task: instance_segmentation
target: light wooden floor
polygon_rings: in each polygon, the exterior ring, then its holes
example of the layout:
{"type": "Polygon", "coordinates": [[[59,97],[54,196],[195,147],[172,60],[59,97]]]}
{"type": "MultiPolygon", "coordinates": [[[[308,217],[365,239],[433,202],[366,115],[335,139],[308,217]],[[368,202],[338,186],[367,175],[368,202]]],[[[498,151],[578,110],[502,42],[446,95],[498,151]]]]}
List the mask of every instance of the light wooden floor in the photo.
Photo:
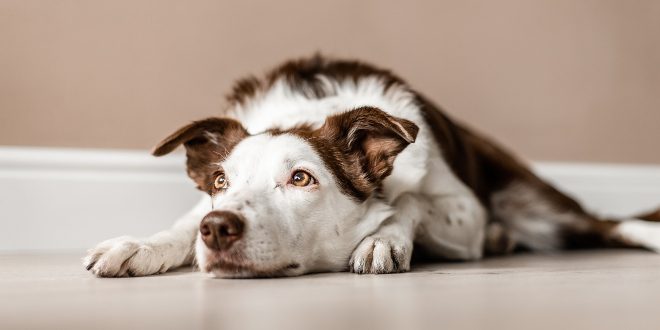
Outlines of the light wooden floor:
{"type": "Polygon", "coordinates": [[[133,329],[193,329],[200,328],[233,329],[425,329],[660,329],[660,256],[649,252],[611,250],[550,255],[523,255],[472,263],[442,263],[419,266],[412,273],[390,275],[362,276],[347,273],[314,275],[295,278],[246,280],[218,280],[186,269],[164,275],[144,278],[96,279],[83,270],[78,255],[0,255],[0,329],[46,328],[51,329],[93,329],[110,328],[133,329]]]}

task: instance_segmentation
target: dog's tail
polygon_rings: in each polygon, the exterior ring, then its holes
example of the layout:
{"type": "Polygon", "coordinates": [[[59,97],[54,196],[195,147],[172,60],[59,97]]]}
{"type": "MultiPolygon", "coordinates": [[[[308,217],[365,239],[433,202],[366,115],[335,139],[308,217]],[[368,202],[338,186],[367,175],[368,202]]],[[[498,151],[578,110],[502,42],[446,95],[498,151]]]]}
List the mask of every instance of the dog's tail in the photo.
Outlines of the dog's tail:
{"type": "Polygon", "coordinates": [[[619,247],[642,248],[654,251],[660,253],[660,209],[628,218],[618,219],[609,219],[597,217],[592,217],[589,222],[588,233],[595,234],[599,238],[598,243],[588,247],[596,247],[600,246],[609,247],[619,247]]]}
{"type": "Polygon", "coordinates": [[[658,222],[660,222],[660,208],[652,212],[637,216],[635,218],[647,221],[658,222]]]}
{"type": "Polygon", "coordinates": [[[629,247],[640,247],[655,251],[660,253],[660,208],[655,211],[636,216],[631,219],[624,219],[618,222],[611,230],[609,238],[612,239],[614,244],[620,244],[629,247]]]}
{"type": "Polygon", "coordinates": [[[599,216],[584,209],[579,203],[550,185],[539,180],[536,185],[528,184],[510,185],[493,197],[493,220],[486,229],[486,254],[505,254],[513,251],[518,247],[538,251],[551,251],[559,249],[575,249],[612,247],[643,248],[660,253],[660,209],[628,218],[611,218],[599,216]]]}

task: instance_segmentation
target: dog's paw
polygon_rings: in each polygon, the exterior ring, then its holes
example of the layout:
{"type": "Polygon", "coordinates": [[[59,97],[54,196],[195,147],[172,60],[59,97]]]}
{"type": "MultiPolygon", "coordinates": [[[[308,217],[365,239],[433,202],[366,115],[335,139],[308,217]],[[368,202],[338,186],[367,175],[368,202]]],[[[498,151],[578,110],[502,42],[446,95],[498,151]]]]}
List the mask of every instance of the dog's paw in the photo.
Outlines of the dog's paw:
{"type": "Polygon", "coordinates": [[[410,270],[410,262],[412,254],[412,242],[407,242],[399,240],[388,238],[370,236],[364,239],[358,246],[353,253],[349,263],[350,271],[360,274],[380,274],[402,272],[410,270]]]}
{"type": "Polygon", "coordinates": [[[97,276],[106,277],[144,276],[161,273],[167,270],[167,267],[163,264],[162,259],[153,246],[142,241],[130,237],[124,236],[102,242],[95,247],[89,250],[87,255],[83,260],[83,266],[97,276]]]}

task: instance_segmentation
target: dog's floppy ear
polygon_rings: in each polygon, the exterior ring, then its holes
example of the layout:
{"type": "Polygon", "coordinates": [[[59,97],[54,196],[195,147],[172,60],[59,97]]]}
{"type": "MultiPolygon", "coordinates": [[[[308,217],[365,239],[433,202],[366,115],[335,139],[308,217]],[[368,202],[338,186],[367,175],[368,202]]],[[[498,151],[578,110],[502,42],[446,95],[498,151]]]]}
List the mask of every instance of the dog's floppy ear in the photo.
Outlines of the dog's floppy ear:
{"type": "Polygon", "coordinates": [[[419,129],[417,125],[408,120],[391,116],[376,107],[362,107],[350,111],[328,117],[323,126],[319,129],[320,135],[329,140],[334,144],[340,146],[342,153],[359,162],[361,169],[371,184],[377,185],[391,173],[396,156],[415,140],[419,129]]]}
{"type": "Polygon", "coordinates": [[[183,144],[186,150],[188,175],[197,183],[199,190],[208,191],[213,180],[212,175],[217,168],[213,168],[212,164],[221,162],[236,144],[249,135],[245,129],[238,121],[227,118],[209,118],[197,121],[181,128],[163,140],[153,149],[152,154],[156,156],[161,156],[170,153],[180,145],[183,144]]]}

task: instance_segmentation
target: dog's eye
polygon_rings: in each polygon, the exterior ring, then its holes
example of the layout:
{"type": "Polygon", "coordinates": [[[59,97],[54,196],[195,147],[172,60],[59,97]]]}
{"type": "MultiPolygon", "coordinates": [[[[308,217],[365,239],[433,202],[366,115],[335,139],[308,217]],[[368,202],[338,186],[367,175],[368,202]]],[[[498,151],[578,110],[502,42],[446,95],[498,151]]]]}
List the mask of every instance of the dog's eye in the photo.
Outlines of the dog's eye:
{"type": "Polygon", "coordinates": [[[294,172],[291,178],[291,184],[292,184],[299,187],[303,187],[311,185],[316,183],[316,179],[306,172],[301,170],[297,170],[299,171],[294,172]]]}
{"type": "Polygon", "coordinates": [[[226,189],[227,187],[227,181],[224,173],[221,173],[215,178],[214,183],[214,187],[217,189],[226,189]]]}

